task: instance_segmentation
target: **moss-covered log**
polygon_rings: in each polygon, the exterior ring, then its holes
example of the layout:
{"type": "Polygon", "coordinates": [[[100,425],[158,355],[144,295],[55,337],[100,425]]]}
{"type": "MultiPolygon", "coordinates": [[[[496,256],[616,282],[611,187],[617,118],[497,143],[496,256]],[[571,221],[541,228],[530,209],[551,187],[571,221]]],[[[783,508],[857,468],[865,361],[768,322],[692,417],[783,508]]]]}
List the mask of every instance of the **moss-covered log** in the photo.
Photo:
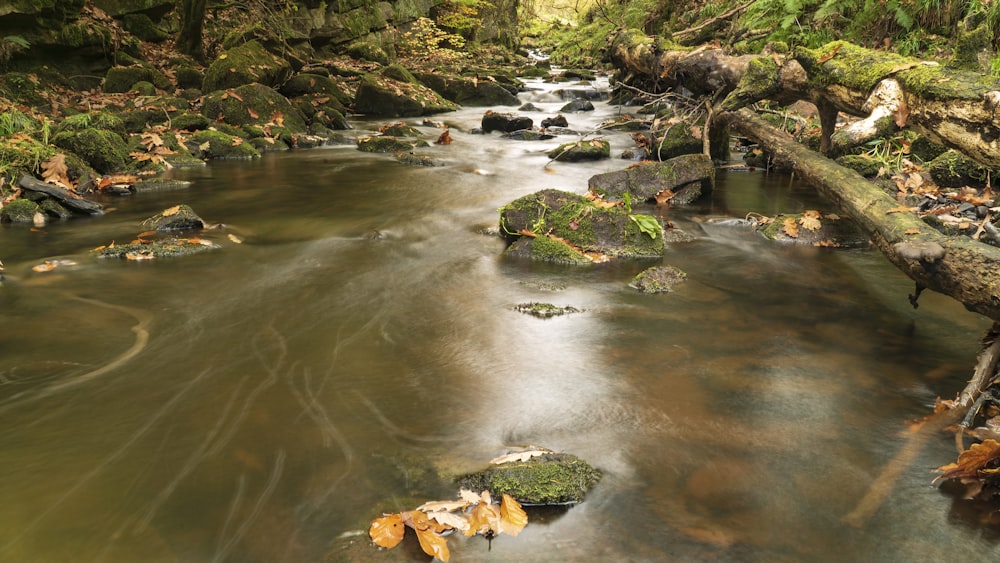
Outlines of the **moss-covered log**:
{"type": "Polygon", "coordinates": [[[947,237],[922,221],[915,213],[897,212],[899,205],[895,199],[853,171],[799,144],[786,134],[772,127],[748,108],[719,115],[734,129],[758,143],[779,161],[788,166],[851,217],[870,235],[873,242],[891,262],[915,281],[918,287],[931,289],[956,299],[970,310],[1000,322],[1000,248],[980,243],[966,237],[947,237]]]}

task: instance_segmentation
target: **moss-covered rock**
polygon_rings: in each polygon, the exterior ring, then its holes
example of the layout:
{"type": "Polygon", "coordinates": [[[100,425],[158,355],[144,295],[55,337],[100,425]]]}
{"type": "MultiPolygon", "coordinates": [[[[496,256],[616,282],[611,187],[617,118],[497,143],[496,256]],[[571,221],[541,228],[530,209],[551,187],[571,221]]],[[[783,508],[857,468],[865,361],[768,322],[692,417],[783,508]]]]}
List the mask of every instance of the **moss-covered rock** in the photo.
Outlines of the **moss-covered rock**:
{"type": "Polygon", "coordinates": [[[190,64],[185,63],[177,66],[174,71],[175,76],[178,88],[185,89],[194,89],[201,90],[204,82],[204,72],[190,64]]]}
{"type": "Polygon", "coordinates": [[[209,92],[242,86],[256,82],[274,88],[280,87],[292,74],[292,68],[289,62],[271,53],[256,39],[223,52],[209,67],[206,71],[203,83],[203,90],[209,92]]]}
{"type": "Polygon", "coordinates": [[[100,129],[114,132],[124,139],[127,135],[124,121],[119,116],[107,111],[99,111],[88,113],[82,113],[68,117],[61,122],[57,127],[55,133],[68,132],[80,132],[89,129],[100,129]]]}
{"type": "Polygon", "coordinates": [[[379,132],[383,135],[399,137],[421,137],[422,133],[414,127],[402,122],[395,122],[386,124],[379,128],[379,132]]]}
{"type": "Polygon", "coordinates": [[[715,169],[713,162],[708,156],[700,153],[680,156],[661,162],[643,162],[622,170],[596,175],[590,178],[588,182],[589,189],[599,194],[620,200],[624,198],[624,193],[629,192],[631,201],[645,201],[654,200],[668,189],[674,194],[668,200],[688,201],[693,198],[685,198],[682,191],[696,190],[698,195],[709,191],[714,187],[715,169]]]}
{"type": "Polygon", "coordinates": [[[574,162],[600,160],[610,158],[610,143],[602,139],[594,139],[592,140],[584,140],[563,144],[547,153],[549,158],[563,162],[574,162]]]}
{"type": "Polygon", "coordinates": [[[35,202],[26,198],[21,198],[15,200],[0,208],[0,222],[13,223],[32,223],[35,213],[39,211],[39,205],[35,202]]]}
{"type": "Polygon", "coordinates": [[[193,239],[172,237],[144,243],[130,243],[109,245],[97,251],[99,257],[125,259],[138,261],[159,258],[169,258],[193,255],[220,248],[220,246],[202,239],[193,239]]]}
{"type": "Polygon", "coordinates": [[[135,107],[128,107],[114,112],[123,122],[127,133],[141,133],[155,125],[169,125],[172,119],[189,109],[190,104],[186,99],[170,96],[155,96],[133,99],[131,105],[135,107]]]}
{"type": "Polygon", "coordinates": [[[562,240],[543,235],[534,237],[522,237],[510,244],[504,252],[505,256],[516,258],[530,259],[534,261],[581,265],[592,264],[594,260],[579,250],[571,246],[562,240]]]}
{"type": "Polygon", "coordinates": [[[343,112],[352,101],[352,97],[328,76],[311,73],[301,73],[294,76],[281,86],[279,92],[291,99],[300,96],[312,96],[319,97],[324,95],[333,98],[335,104],[339,104],[338,111],[343,112]]]}
{"type": "Polygon", "coordinates": [[[549,303],[537,302],[520,303],[512,308],[516,311],[539,318],[550,318],[580,312],[580,310],[571,306],[560,306],[549,303]]]}
{"type": "MultiPolygon", "coordinates": [[[[513,243],[524,232],[557,237],[569,244],[579,252],[621,257],[661,257],[664,250],[663,232],[648,234],[641,227],[648,222],[633,219],[639,216],[629,214],[620,206],[608,208],[595,205],[592,201],[582,196],[558,190],[550,189],[523,196],[500,209],[500,230],[513,243]]],[[[547,248],[532,250],[532,255],[541,254],[549,254],[547,248]]],[[[544,237],[536,236],[532,246],[544,237]]],[[[654,218],[650,218],[653,224],[659,225],[654,218]]]]}
{"type": "Polygon", "coordinates": [[[167,209],[155,215],[144,220],[141,224],[142,228],[147,231],[169,232],[189,230],[196,230],[205,228],[206,224],[194,211],[188,204],[180,204],[167,209]]]}
{"type": "Polygon", "coordinates": [[[866,178],[871,178],[877,176],[881,169],[881,164],[877,161],[864,155],[844,155],[836,159],[836,162],[843,166],[854,170],[866,178]]]}
{"type": "Polygon", "coordinates": [[[211,121],[204,115],[186,112],[171,119],[171,123],[174,128],[181,131],[193,131],[204,130],[211,126],[211,121]]]}
{"type": "Polygon", "coordinates": [[[355,110],[360,113],[375,116],[398,117],[407,117],[420,116],[456,110],[459,106],[446,100],[432,90],[418,83],[403,82],[375,74],[368,74],[361,78],[355,97],[355,110]]]}
{"type": "Polygon", "coordinates": [[[260,156],[259,151],[240,137],[232,135],[216,130],[204,130],[196,133],[190,137],[188,147],[192,153],[207,159],[233,159],[240,160],[256,158],[260,156]]]}
{"type": "Polygon", "coordinates": [[[391,45],[383,43],[370,37],[365,38],[352,42],[345,49],[346,53],[353,58],[378,63],[384,65],[390,64],[396,57],[395,52],[391,45]]]}
{"type": "Polygon", "coordinates": [[[979,188],[985,186],[986,182],[990,177],[990,170],[956,150],[948,150],[935,158],[927,164],[928,171],[936,183],[943,187],[960,187],[969,186],[979,188]]]}
{"type": "Polygon", "coordinates": [[[79,156],[97,171],[105,174],[124,171],[129,161],[128,148],[126,143],[121,136],[111,131],[99,129],[86,129],[79,131],[64,131],[53,136],[52,142],[55,146],[74,153],[79,156]]]}
{"type": "Polygon", "coordinates": [[[103,91],[107,93],[123,93],[131,91],[136,83],[144,81],[152,84],[157,88],[168,89],[172,86],[169,79],[154,67],[147,65],[135,65],[133,66],[118,66],[108,69],[104,80],[103,91]]]}
{"type": "Polygon", "coordinates": [[[657,160],[665,160],[687,154],[693,154],[701,152],[703,148],[703,141],[692,134],[689,127],[683,124],[676,124],[664,130],[646,133],[640,133],[645,139],[643,145],[649,147],[655,147],[654,151],[650,158],[657,160]]]}
{"type": "Polygon", "coordinates": [[[419,81],[432,89],[445,98],[456,103],[469,107],[484,106],[516,106],[520,103],[515,94],[496,82],[488,80],[474,80],[469,78],[445,76],[431,72],[421,72],[413,74],[419,81]]]}
{"type": "Polygon", "coordinates": [[[303,115],[290,101],[272,88],[258,83],[254,83],[237,87],[230,91],[216,91],[206,95],[201,112],[210,120],[219,121],[249,130],[250,126],[272,129],[284,127],[293,135],[307,132],[308,128],[303,115]]]}
{"type": "Polygon", "coordinates": [[[301,113],[309,125],[310,132],[315,133],[319,132],[328,137],[322,129],[318,131],[317,127],[332,130],[344,130],[352,128],[345,117],[346,111],[340,103],[328,95],[319,94],[296,97],[292,102],[301,113]]]}
{"type": "Polygon", "coordinates": [[[560,453],[551,453],[531,458],[525,462],[515,461],[493,466],[482,471],[462,476],[457,479],[459,486],[475,491],[489,490],[495,498],[507,493],[523,505],[552,505],[575,504],[583,501],[586,494],[602,477],[602,473],[574,455],[560,453]]]}
{"type": "Polygon", "coordinates": [[[654,293],[666,293],[671,292],[676,285],[685,281],[688,275],[680,270],[671,266],[659,266],[645,270],[637,275],[629,285],[643,293],[651,294],[654,293]]]}
{"type": "Polygon", "coordinates": [[[413,150],[415,147],[414,143],[392,136],[383,135],[362,137],[357,140],[357,146],[359,150],[363,152],[386,153],[407,152],[413,150]]]}

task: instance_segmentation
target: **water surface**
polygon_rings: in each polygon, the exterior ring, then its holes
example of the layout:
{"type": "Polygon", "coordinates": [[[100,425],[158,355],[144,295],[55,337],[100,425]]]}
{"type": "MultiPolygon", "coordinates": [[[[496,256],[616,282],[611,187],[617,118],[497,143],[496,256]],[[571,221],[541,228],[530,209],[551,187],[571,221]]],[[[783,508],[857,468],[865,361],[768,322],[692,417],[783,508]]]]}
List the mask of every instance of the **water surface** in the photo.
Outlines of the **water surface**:
{"type": "MultiPolygon", "coordinates": [[[[0,561],[426,561],[412,537],[394,552],[377,552],[362,535],[372,517],[457,493],[429,475],[476,469],[508,448],[532,444],[577,454],[606,473],[583,504],[563,511],[537,513],[519,537],[450,539],[454,561],[978,561],[995,556],[996,529],[982,526],[960,504],[930,485],[931,469],[954,459],[949,437],[934,439],[903,475],[885,504],[861,529],[841,523],[906,436],[904,421],[927,413],[936,396],[954,396],[971,373],[978,340],[988,323],[940,295],[925,294],[917,311],[906,302],[912,284],[875,252],[774,246],[745,231],[715,225],[708,219],[818,208],[824,204],[788,176],[723,171],[713,196],[689,210],[652,210],[698,238],[669,248],[662,262],[687,271],[690,280],[668,295],[639,295],[627,283],[653,261],[570,267],[507,260],[495,229],[500,205],[545,187],[584,193],[590,175],[625,167],[623,160],[549,166],[544,151],[565,140],[522,142],[469,134],[484,111],[478,107],[439,117],[452,127],[453,144],[425,149],[446,167],[411,167],[345,146],[295,152],[175,173],[194,182],[192,188],[113,201],[105,217],[52,224],[39,234],[17,225],[0,229],[8,280],[0,289],[5,332],[0,341],[0,561]],[[89,249],[136,236],[140,220],[177,203],[189,203],[205,220],[226,226],[203,234],[224,248],[194,257],[138,263],[95,259],[89,249]],[[577,307],[582,313],[542,321],[514,311],[512,306],[532,300],[577,307]],[[73,258],[79,265],[37,275],[29,268],[47,258],[73,258]]],[[[585,131],[620,109],[599,104],[597,113],[568,116],[572,127],[585,131]]],[[[546,110],[536,120],[555,114],[563,102],[543,92],[522,95],[546,110]]],[[[612,134],[613,154],[631,144],[627,134],[612,134]]],[[[358,121],[357,133],[383,122],[358,121]]]]}

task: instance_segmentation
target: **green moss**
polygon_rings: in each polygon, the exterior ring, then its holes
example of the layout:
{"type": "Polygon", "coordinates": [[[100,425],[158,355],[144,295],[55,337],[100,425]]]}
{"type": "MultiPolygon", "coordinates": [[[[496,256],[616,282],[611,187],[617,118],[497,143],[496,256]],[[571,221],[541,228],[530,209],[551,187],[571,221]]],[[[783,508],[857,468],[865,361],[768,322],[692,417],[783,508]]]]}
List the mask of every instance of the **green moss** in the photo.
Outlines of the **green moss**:
{"type": "Polygon", "coordinates": [[[592,260],[577,250],[571,247],[563,241],[546,236],[536,236],[530,242],[531,257],[535,260],[558,263],[581,264],[591,264],[592,260]]]}
{"type": "Polygon", "coordinates": [[[124,121],[118,116],[112,113],[103,111],[88,113],[82,113],[68,117],[61,122],[56,129],[56,133],[68,131],[71,132],[79,132],[88,129],[101,129],[111,131],[117,134],[123,138],[127,135],[124,121]]]}
{"type": "Polygon", "coordinates": [[[20,198],[0,208],[0,221],[4,222],[29,223],[33,221],[34,214],[39,210],[39,205],[30,199],[20,198]]]}
{"type": "Polygon", "coordinates": [[[602,477],[601,472],[575,456],[567,454],[548,454],[523,462],[514,462],[499,465],[480,472],[460,477],[457,481],[460,486],[478,491],[489,490],[495,498],[507,493],[523,505],[552,505],[578,503],[583,501],[586,494],[602,477]]]}
{"type": "Polygon", "coordinates": [[[202,253],[220,247],[215,244],[207,245],[199,241],[182,238],[168,238],[147,243],[131,243],[110,245],[98,251],[98,256],[102,258],[136,259],[165,258],[185,256],[202,253]]]}
{"type": "Polygon", "coordinates": [[[222,91],[216,91],[206,96],[203,105],[202,112],[209,120],[222,121],[233,126],[246,127],[251,125],[275,128],[279,121],[294,133],[303,133],[308,129],[303,116],[285,97],[270,87],[255,83],[237,87],[233,91],[235,95],[222,91]]]}
{"type": "Polygon", "coordinates": [[[210,120],[203,115],[185,112],[171,119],[171,123],[173,127],[179,130],[195,131],[200,130],[207,129],[211,124],[210,120]]]}
{"type": "Polygon", "coordinates": [[[396,64],[392,64],[384,68],[380,72],[382,75],[400,82],[415,84],[419,83],[419,80],[407,69],[398,63],[396,64]]]}
{"type": "Polygon", "coordinates": [[[222,159],[235,159],[240,160],[256,158],[261,155],[252,145],[246,142],[241,142],[242,139],[219,131],[203,130],[192,135],[191,140],[195,148],[199,151],[203,158],[222,159]]]}
{"type": "Polygon", "coordinates": [[[588,141],[581,141],[563,144],[547,153],[550,159],[558,160],[564,162],[575,162],[591,160],[598,160],[610,158],[610,143],[602,139],[595,139],[588,141]]]}
{"type": "Polygon", "coordinates": [[[156,69],[150,66],[118,66],[108,69],[104,81],[103,90],[107,93],[123,93],[131,91],[136,83],[145,81],[153,84],[156,88],[165,89],[171,88],[171,83],[169,79],[156,69]]]}
{"type": "Polygon", "coordinates": [[[395,137],[382,135],[383,136],[368,136],[357,139],[357,148],[363,152],[392,153],[401,151],[404,152],[409,151],[414,149],[414,144],[395,137]]]}
{"type": "Polygon", "coordinates": [[[279,87],[292,75],[291,63],[268,52],[259,41],[253,40],[225,51],[207,69],[203,83],[203,88],[207,93],[257,82],[272,87],[279,87]]]}
{"type": "Polygon", "coordinates": [[[67,131],[59,133],[53,136],[52,143],[58,147],[74,153],[82,158],[97,171],[105,174],[124,171],[129,161],[127,145],[121,136],[113,132],[99,129],[85,129],[81,131],[67,131]]]}

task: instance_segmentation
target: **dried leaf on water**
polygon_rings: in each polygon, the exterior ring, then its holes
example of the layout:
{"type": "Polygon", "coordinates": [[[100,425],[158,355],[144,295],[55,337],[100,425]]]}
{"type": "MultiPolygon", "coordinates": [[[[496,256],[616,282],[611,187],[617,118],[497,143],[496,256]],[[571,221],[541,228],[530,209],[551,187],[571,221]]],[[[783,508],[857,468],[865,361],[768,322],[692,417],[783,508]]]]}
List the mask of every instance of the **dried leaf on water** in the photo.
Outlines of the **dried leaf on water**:
{"type": "Polygon", "coordinates": [[[503,493],[500,507],[500,527],[502,532],[509,535],[516,536],[520,533],[527,524],[528,519],[527,515],[519,503],[508,494],[503,493]]]}
{"type": "Polygon", "coordinates": [[[369,535],[374,543],[379,546],[387,549],[391,549],[400,543],[404,537],[405,529],[401,514],[397,513],[383,516],[374,520],[369,529],[369,535]]]}
{"type": "Polygon", "coordinates": [[[933,480],[957,478],[978,478],[999,473],[1000,468],[986,466],[1000,458],[1000,442],[989,438],[981,443],[972,445],[969,449],[960,454],[957,463],[948,464],[937,469],[943,473],[933,480]]]}

